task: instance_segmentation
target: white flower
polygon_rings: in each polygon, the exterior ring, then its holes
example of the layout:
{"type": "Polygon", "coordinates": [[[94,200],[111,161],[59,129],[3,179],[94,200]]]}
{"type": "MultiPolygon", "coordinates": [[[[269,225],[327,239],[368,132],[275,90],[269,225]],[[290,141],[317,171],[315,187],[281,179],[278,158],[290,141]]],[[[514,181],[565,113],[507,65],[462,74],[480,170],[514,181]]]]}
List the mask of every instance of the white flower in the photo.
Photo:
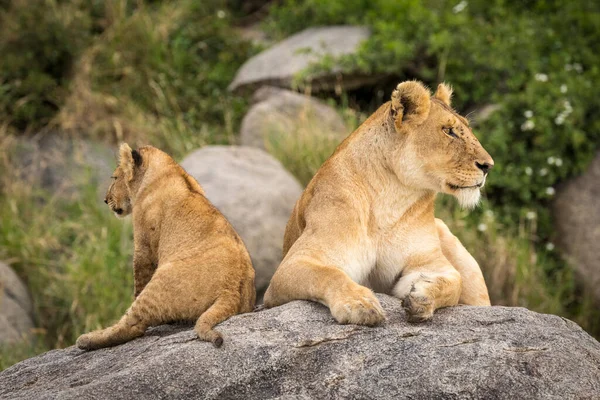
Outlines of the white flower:
{"type": "Polygon", "coordinates": [[[558,167],[562,166],[563,162],[561,158],[556,158],[555,163],[556,166],[558,167]]]}
{"type": "Polygon", "coordinates": [[[529,119],[533,117],[533,112],[531,110],[527,110],[524,112],[524,116],[528,119],[529,119]]]}
{"type": "Polygon", "coordinates": [[[483,232],[487,230],[487,225],[484,223],[480,223],[477,227],[477,229],[481,232],[483,232]]]}
{"type": "Polygon", "coordinates": [[[535,80],[542,82],[547,82],[548,80],[548,74],[538,73],[534,75],[535,80]]]}
{"type": "Polygon", "coordinates": [[[539,174],[541,176],[546,176],[548,172],[549,171],[545,168],[541,168],[543,169],[540,169],[539,174]]]}
{"type": "Polygon", "coordinates": [[[223,10],[218,10],[217,13],[217,17],[221,19],[225,18],[226,16],[226,12],[223,10]]]}
{"type": "Polygon", "coordinates": [[[561,113],[556,117],[554,121],[556,125],[562,125],[564,122],[565,118],[563,114],[561,113]]]}
{"type": "Polygon", "coordinates": [[[560,87],[560,92],[564,94],[565,93],[567,93],[568,87],[567,89],[567,85],[563,84],[560,87]]]}
{"type": "Polygon", "coordinates": [[[582,72],[582,68],[581,64],[577,63],[574,63],[572,66],[575,71],[579,73],[581,73],[582,72]]]}
{"type": "Polygon", "coordinates": [[[526,167],[525,170],[525,174],[529,176],[531,176],[533,172],[532,168],[530,167],[526,167]]]}
{"type": "Polygon", "coordinates": [[[554,250],[555,246],[552,242],[548,242],[545,247],[546,247],[546,250],[550,251],[554,250]]]}
{"type": "Polygon", "coordinates": [[[555,162],[555,157],[551,156],[547,158],[547,162],[549,165],[553,165],[555,162]]]}
{"type": "Polygon", "coordinates": [[[569,101],[567,100],[566,99],[563,103],[563,105],[565,109],[566,112],[570,113],[574,110],[573,109],[569,101]]]}
{"type": "Polygon", "coordinates": [[[486,217],[491,218],[495,217],[494,216],[494,212],[491,210],[486,210],[484,213],[486,217]]]}
{"type": "Polygon", "coordinates": [[[535,124],[533,120],[529,119],[528,120],[524,122],[521,126],[521,130],[523,131],[527,131],[532,130],[535,126],[535,124]]]}
{"type": "Polygon", "coordinates": [[[545,191],[545,193],[549,196],[553,196],[555,193],[555,189],[552,187],[547,187],[545,191]]]}
{"type": "Polygon", "coordinates": [[[531,220],[535,219],[537,215],[536,216],[536,212],[532,211],[528,211],[526,214],[526,218],[529,220],[531,220]]]}
{"type": "Polygon", "coordinates": [[[467,7],[468,3],[468,2],[464,0],[460,2],[453,7],[452,11],[456,14],[461,12],[467,7]]]}

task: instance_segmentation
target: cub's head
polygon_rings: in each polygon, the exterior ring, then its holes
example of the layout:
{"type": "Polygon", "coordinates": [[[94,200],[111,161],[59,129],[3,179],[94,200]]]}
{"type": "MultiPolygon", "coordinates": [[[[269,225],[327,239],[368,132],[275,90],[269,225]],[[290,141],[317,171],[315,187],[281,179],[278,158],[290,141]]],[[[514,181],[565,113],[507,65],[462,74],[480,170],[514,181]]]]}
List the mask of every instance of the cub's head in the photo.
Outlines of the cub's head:
{"type": "Polygon", "coordinates": [[[452,91],[450,87],[443,83],[439,85],[433,97],[427,88],[419,82],[409,81],[398,85],[392,96],[390,111],[396,131],[404,137],[406,150],[404,159],[397,166],[412,184],[420,185],[424,188],[453,195],[459,200],[460,204],[466,207],[474,207],[480,199],[480,190],[483,186],[488,172],[494,165],[493,160],[474,135],[469,126],[467,119],[457,114],[450,106],[452,91]]]}
{"type": "Polygon", "coordinates": [[[117,217],[121,218],[130,214],[132,210],[132,197],[137,184],[141,179],[142,154],[136,150],[132,150],[128,144],[125,143],[120,146],[119,153],[119,163],[111,177],[113,181],[109,187],[104,200],[117,217]]]}

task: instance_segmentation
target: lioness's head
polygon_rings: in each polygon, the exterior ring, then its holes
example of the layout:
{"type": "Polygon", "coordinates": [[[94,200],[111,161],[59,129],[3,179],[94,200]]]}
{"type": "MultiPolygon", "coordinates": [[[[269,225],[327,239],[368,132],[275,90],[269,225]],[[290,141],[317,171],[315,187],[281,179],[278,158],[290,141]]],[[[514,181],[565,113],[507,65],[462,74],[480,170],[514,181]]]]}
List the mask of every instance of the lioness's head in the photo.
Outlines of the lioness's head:
{"type": "Polygon", "coordinates": [[[106,193],[105,202],[115,214],[117,217],[121,218],[130,214],[132,210],[132,198],[135,188],[135,183],[141,179],[142,154],[136,150],[132,150],[128,144],[125,143],[120,146],[119,153],[119,163],[111,177],[113,180],[106,193]]]}
{"type": "Polygon", "coordinates": [[[471,207],[476,205],[480,198],[480,190],[483,186],[488,172],[494,165],[493,160],[474,135],[469,126],[467,119],[457,114],[450,106],[452,91],[450,87],[443,83],[439,85],[433,97],[428,89],[421,82],[409,81],[398,85],[392,96],[390,111],[396,131],[403,136],[407,155],[410,159],[398,163],[397,167],[403,170],[397,172],[409,177],[410,182],[432,190],[450,194],[456,197],[462,206],[471,207]]]}

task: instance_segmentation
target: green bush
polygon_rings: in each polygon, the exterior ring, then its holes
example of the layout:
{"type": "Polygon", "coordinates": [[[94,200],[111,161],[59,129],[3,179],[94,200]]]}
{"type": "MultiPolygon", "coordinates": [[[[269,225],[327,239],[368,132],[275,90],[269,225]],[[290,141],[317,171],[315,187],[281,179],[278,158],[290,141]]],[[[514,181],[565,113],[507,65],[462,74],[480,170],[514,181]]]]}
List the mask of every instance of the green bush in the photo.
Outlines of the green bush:
{"type": "MultiPolygon", "coordinates": [[[[343,57],[338,61],[344,70],[356,70],[373,74],[382,73],[395,75],[400,80],[418,78],[433,87],[444,79],[455,87],[454,107],[463,112],[489,104],[498,104],[499,110],[477,127],[476,132],[497,163],[489,178],[486,192],[493,205],[500,208],[502,218],[513,223],[531,211],[539,218],[538,233],[541,244],[552,239],[552,233],[548,205],[558,182],[583,171],[600,145],[600,121],[595,111],[600,105],[600,99],[593,90],[600,82],[600,69],[597,62],[600,51],[600,30],[596,28],[600,15],[600,3],[578,1],[566,2],[530,1],[510,4],[502,0],[458,2],[384,0],[351,2],[339,0],[289,0],[273,8],[264,26],[276,37],[285,36],[311,25],[338,24],[357,24],[370,26],[373,34],[356,55],[343,57]]],[[[331,67],[333,60],[328,60],[305,71],[308,76],[331,67]]]]}
{"type": "Polygon", "coordinates": [[[89,41],[91,22],[89,17],[81,8],[79,2],[58,2],[54,0],[37,1],[34,8],[28,0],[13,0],[10,4],[0,9],[0,86],[0,116],[8,119],[17,127],[21,129],[41,126],[49,121],[61,107],[67,94],[67,84],[74,60],[89,41]]]}

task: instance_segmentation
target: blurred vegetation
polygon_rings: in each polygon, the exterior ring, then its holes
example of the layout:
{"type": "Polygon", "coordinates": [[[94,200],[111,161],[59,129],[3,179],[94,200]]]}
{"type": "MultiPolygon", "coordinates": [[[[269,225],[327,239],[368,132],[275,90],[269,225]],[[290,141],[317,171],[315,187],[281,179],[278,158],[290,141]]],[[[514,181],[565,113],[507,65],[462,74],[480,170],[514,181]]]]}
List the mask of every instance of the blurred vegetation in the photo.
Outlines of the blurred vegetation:
{"type": "MultiPolygon", "coordinates": [[[[390,77],[394,80],[421,79],[433,87],[440,81],[450,82],[456,90],[455,107],[464,114],[492,103],[498,109],[474,129],[497,163],[486,185],[487,199],[477,211],[467,214],[450,199],[440,198],[438,212],[482,264],[494,304],[518,305],[571,318],[597,337],[600,333],[600,313],[576,283],[571,270],[553,247],[549,203],[558,182],[585,170],[600,141],[599,97],[593,91],[600,81],[600,2],[531,0],[520,2],[492,1],[284,0],[263,8],[261,1],[215,0],[149,1],[137,0],[40,0],[33,6],[28,0],[0,0],[0,170],[0,260],[8,261],[29,286],[34,300],[36,322],[40,329],[33,345],[25,343],[0,349],[0,369],[43,350],[71,345],[80,333],[107,325],[117,319],[132,301],[131,255],[132,251],[131,225],[115,219],[97,199],[97,188],[88,183],[84,173],[75,195],[45,192],[36,181],[23,182],[14,167],[13,145],[28,134],[56,132],[111,143],[126,140],[134,144],[155,144],[179,158],[203,144],[234,143],[248,100],[227,92],[227,86],[242,63],[259,50],[236,34],[240,24],[257,19],[246,14],[260,9],[261,26],[275,41],[312,25],[356,24],[369,26],[373,34],[355,56],[323,60],[297,77],[300,83],[337,63],[343,69],[390,77]]],[[[305,184],[338,144],[325,135],[314,135],[315,129],[304,129],[282,141],[267,140],[267,148],[305,184]]],[[[359,110],[347,94],[331,95],[351,127],[356,127],[379,104],[364,102],[359,110]]],[[[393,88],[383,95],[371,95],[378,100],[387,97],[393,88]]]]}
{"type": "Polygon", "coordinates": [[[164,2],[153,2],[118,0],[98,1],[70,1],[42,0],[34,7],[26,0],[13,0],[0,9],[0,103],[0,117],[21,132],[48,126],[76,135],[115,141],[126,139],[133,142],[152,143],[180,156],[206,142],[230,142],[245,107],[245,99],[229,94],[226,88],[238,68],[249,56],[250,46],[230,31],[230,14],[223,0],[164,2]]]}

